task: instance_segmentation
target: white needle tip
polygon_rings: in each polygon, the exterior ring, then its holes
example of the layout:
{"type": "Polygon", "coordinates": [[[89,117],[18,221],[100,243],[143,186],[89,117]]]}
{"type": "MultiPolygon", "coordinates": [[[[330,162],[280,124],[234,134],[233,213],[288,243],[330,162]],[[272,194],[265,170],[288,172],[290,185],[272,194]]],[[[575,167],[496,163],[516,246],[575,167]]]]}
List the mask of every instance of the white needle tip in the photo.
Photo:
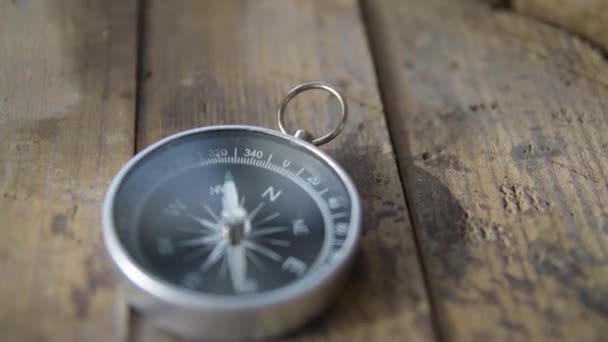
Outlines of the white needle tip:
{"type": "Polygon", "coordinates": [[[227,171],[225,175],[225,183],[234,182],[233,176],[232,175],[230,171],[227,171]]]}

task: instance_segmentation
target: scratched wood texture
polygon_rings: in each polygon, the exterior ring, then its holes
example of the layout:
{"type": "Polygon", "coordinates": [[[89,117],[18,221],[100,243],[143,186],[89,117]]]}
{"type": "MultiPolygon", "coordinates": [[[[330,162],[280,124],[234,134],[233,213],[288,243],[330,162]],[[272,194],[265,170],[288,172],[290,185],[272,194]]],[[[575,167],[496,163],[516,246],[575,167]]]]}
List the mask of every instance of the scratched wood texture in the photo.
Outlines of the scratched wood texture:
{"type": "MultiPolygon", "coordinates": [[[[357,1],[349,0],[284,1],[280,0],[258,2],[225,0],[172,2],[156,0],[146,2],[142,25],[145,36],[143,42],[137,138],[138,150],[168,134],[193,127],[229,123],[249,124],[277,128],[275,115],[278,104],[293,86],[307,81],[320,80],[337,85],[344,91],[351,107],[348,125],[338,139],[322,148],[343,165],[353,178],[362,197],[364,212],[362,251],[349,285],[325,316],[291,337],[296,340],[352,341],[431,340],[433,336],[429,306],[394,157],[390,143],[357,1]]],[[[321,134],[336,123],[329,116],[334,109],[323,94],[308,93],[298,98],[290,114],[290,126],[306,127],[321,134]]],[[[149,322],[136,317],[132,326],[134,340],[159,341],[173,339],[152,327],[149,322]]]]}
{"type": "Polygon", "coordinates": [[[608,63],[601,53],[575,35],[537,20],[477,1],[430,0],[380,1],[366,0],[363,7],[389,127],[398,159],[415,232],[418,238],[441,337],[446,340],[463,341],[605,341],[608,328],[608,117],[608,63]]]}
{"type": "Polygon", "coordinates": [[[134,21],[136,14],[135,2],[119,0],[71,1],[4,1],[0,2],[0,334],[2,341],[109,341],[120,331],[119,310],[115,303],[107,260],[101,243],[99,213],[101,198],[114,172],[132,154],[134,135],[135,49],[136,40],[134,21]]]}
{"type": "Polygon", "coordinates": [[[586,38],[591,42],[608,51],[608,1],[602,0],[564,0],[560,1],[548,0],[512,0],[512,8],[527,15],[541,19],[586,38]]]}

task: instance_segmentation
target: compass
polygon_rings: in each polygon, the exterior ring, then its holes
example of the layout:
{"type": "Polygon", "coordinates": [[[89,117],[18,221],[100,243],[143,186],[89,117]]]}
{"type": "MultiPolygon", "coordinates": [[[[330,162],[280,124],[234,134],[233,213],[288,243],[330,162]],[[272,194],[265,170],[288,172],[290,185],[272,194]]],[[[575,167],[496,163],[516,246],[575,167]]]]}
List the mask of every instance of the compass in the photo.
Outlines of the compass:
{"type": "Polygon", "coordinates": [[[255,126],[229,125],[199,128],[177,133],[155,143],[139,153],[120,170],[109,187],[103,209],[103,230],[105,242],[110,255],[124,279],[126,297],[136,310],[176,333],[187,337],[223,339],[256,339],[274,336],[293,329],[308,321],[331,303],[331,299],[343,284],[360,236],[360,203],[353,182],[339,165],[316,147],[333,139],[343,127],[347,114],[346,104],[341,94],[329,85],[316,82],[300,85],[291,91],[279,108],[278,119],[281,132],[255,126]],[[341,123],[334,131],[318,139],[301,129],[290,135],[284,122],[284,109],[294,96],[308,89],[322,89],[336,96],[341,105],[341,123]]]}

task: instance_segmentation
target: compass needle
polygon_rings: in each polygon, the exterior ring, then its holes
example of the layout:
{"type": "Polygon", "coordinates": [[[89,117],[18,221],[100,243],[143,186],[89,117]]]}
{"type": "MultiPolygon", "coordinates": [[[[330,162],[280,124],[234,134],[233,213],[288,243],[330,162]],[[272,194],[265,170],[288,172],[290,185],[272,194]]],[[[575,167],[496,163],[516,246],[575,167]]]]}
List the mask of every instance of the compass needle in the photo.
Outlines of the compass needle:
{"type": "Polygon", "coordinates": [[[247,278],[247,259],[244,245],[239,245],[235,246],[228,247],[227,253],[228,265],[234,290],[237,292],[248,292],[253,291],[258,287],[255,283],[247,278]]]}
{"type": "Polygon", "coordinates": [[[238,193],[234,179],[230,171],[226,171],[223,187],[223,193],[224,195],[222,199],[222,212],[228,212],[237,210],[242,207],[240,207],[238,196],[238,193]]]}

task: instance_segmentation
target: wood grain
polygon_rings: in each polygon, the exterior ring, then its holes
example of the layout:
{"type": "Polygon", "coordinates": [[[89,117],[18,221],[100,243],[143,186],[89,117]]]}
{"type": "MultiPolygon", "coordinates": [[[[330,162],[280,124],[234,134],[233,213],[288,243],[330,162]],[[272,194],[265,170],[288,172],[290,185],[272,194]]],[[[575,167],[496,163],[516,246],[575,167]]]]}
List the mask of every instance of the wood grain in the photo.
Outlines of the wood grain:
{"type": "Polygon", "coordinates": [[[415,231],[418,236],[442,338],[456,341],[499,341],[532,340],[595,341],[605,340],[608,324],[608,146],[608,65],[605,59],[587,44],[561,30],[507,11],[496,11],[482,2],[441,0],[364,1],[363,6],[391,134],[397,154],[415,231]]]}
{"type": "Polygon", "coordinates": [[[600,47],[605,51],[608,51],[608,2],[604,0],[564,0],[560,1],[544,0],[513,0],[512,7],[515,10],[525,14],[545,20],[564,29],[574,33],[579,34],[600,47]]]}
{"type": "MultiPolygon", "coordinates": [[[[428,303],[416,250],[376,85],[373,69],[356,1],[204,1],[167,2],[158,0],[146,2],[141,95],[137,140],[139,149],[168,134],[193,127],[230,123],[249,124],[275,128],[275,110],[280,101],[293,86],[310,80],[321,80],[338,85],[347,95],[351,111],[348,125],[340,138],[323,148],[344,166],[354,179],[362,196],[365,214],[362,252],[349,286],[328,313],[306,329],[295,334],[293,339],[349,341],[429,340],[433,338],[428,303]]],[[[325,97],[314,94],[298,97],[290,115],[293,119],[289,125],[308,128],[317,134],[328,129],[335,120],[324,115],[333,106],[328,106],[325,97]]],[[[138,320],[134,325],[134,339],[148,341],[170,339],[151,327],[147,321],[138,320]]]]}
{"type": "Polygon", "coordinates": [[[0,275],[0,330],[3,341],[109,341],[119,333],[120,327],[113,319],[116,310],[107,259],[101,245],[99,215],[101,197],[112,175],[133,150],[135,73],[135,26],[136,10],[134,1],[75,1],[0,1],[0,275]]]}

